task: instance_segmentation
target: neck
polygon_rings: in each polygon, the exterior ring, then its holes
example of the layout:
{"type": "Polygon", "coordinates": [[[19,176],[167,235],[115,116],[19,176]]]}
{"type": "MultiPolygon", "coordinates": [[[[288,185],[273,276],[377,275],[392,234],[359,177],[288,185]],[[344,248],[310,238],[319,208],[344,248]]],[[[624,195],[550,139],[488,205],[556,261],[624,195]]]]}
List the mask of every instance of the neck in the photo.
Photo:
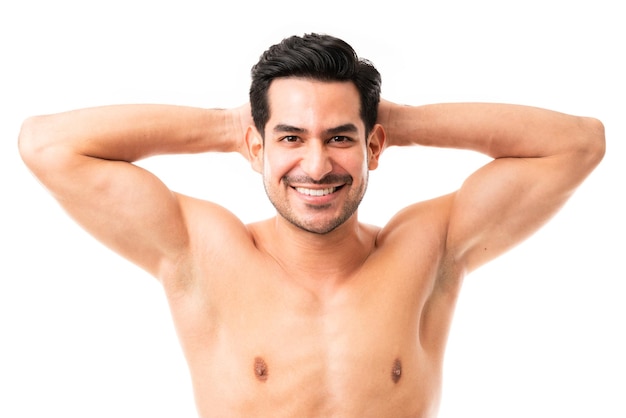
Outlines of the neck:
{"type": "Polygon", "coordinates": [[[375,235],[371,228],[359,224],[355,213],[350,219],[329,233],[323,234],[312,233],[301,229],[293,225],[280,216],[275,217],[271,224],[269,237],[271,241],[265,244],[268,251],[291,277],[317,282],[322,282],[330,284],[344,281],[362,265],[373,248],[375,235]]]}

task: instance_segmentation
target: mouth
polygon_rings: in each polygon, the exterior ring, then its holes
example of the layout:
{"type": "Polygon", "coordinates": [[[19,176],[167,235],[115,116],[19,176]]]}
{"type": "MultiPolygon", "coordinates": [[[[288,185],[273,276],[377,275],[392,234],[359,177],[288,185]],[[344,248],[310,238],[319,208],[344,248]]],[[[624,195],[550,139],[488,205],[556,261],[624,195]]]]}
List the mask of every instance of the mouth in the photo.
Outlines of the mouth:
{"type": "Polygon", "coordinates": [[[308,196],[318,197],[330,195],[330,194],[334,193],[344,186],[339,186],[337,187],[331,187],[320,189],[314,189],[302,187],[292,187],[299,193],[308,196]]]}

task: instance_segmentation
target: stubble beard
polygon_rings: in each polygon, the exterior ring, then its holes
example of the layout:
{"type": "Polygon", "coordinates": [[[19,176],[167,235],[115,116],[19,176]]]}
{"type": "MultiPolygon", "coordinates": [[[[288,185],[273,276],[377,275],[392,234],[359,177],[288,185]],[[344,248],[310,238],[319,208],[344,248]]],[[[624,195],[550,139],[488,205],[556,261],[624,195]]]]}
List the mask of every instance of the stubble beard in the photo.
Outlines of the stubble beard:
{"type": "MultiPolygon", "coordinates": [[[[349,195],[339,215],[330,219],[323,221],[308,221],[298,216],[290,205],[286,199],[281,199],[273,194],[264,180],[264,185],[267,196],[279,215],[297,228],[310,233],[321,235],[328,234],[343,224],[355,214],[364,196],[367,187],[368,179],[367,173],[363,182],[356,190],[351,190],[349,195]]],[[[288,188],[291,183],[328,184],[333,182],[338,177],[327,177],[319,181],[312,181],[308,179],[304,181],[300,179],[297,181],[286,176],[281,179],[281,185],[288,188]]],[[[315,211],[323,211],[328,209],[329,205],[316,206],[312,205],[308,205],[309,209],[315,211]]],[[[344,188],[352,185],[352,177],[346,175],[344,188]]]]}

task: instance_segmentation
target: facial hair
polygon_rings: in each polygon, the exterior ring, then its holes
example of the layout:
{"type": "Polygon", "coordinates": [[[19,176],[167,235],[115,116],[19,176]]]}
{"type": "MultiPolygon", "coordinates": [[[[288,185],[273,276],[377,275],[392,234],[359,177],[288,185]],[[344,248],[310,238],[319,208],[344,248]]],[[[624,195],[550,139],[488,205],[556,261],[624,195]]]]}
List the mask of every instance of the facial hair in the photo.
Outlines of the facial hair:
{"type": "MultiPolygon", "coordinates": [[[[366,173],[363,183],[359,185],[357,189],[350,190],[347,199],[344,203],[339,215],[323,222],[311,222],[300,218],[286,199],[280,199],[272,193],[266,182],[264,180],[265,191],[270,201],[276,209],[279,215],[292,224],[304,231],[322,235],[331,232],[344,223],[355,213],[359,206],[365,193],[369,173],[366,173]]],[[[326,185],[335,184],[343,184],[343,187],[351,187],[353,184],[353,179],[351,175],[330,174],[319,180],[314,180],[306,176],[291,176],[287,175],[283,176],[280,183],[284,187],[292,187],[291,184],[326,185]]],[[[326,205],[320,206],[309,205],[309,209],[322,211],[328,208],[326,205]]]]}

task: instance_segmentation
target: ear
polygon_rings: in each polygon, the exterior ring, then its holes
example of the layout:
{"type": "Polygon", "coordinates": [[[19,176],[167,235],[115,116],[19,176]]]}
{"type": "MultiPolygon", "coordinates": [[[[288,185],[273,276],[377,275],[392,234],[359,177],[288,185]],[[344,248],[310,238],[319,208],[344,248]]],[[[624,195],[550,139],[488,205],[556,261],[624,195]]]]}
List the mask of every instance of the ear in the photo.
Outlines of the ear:
{"type": "Polygon", "coordinates": [[[386,135],[382,125],[376,124],[373,128],[369,136],[368,141],[367,149],[368,155],[368,166],[369,170],[375,170],[378,166],[378,161],[381,154],[384,148],[386,139],[386,135]]]}
{"type": "Polygon", "coordinates": [[[263,140],[260,134],[255,127],[249,126],[246,132],[246,136],[245,137],[248,150],[249,159],[252,167],[256,172],[263,173],[263,140]]]}

